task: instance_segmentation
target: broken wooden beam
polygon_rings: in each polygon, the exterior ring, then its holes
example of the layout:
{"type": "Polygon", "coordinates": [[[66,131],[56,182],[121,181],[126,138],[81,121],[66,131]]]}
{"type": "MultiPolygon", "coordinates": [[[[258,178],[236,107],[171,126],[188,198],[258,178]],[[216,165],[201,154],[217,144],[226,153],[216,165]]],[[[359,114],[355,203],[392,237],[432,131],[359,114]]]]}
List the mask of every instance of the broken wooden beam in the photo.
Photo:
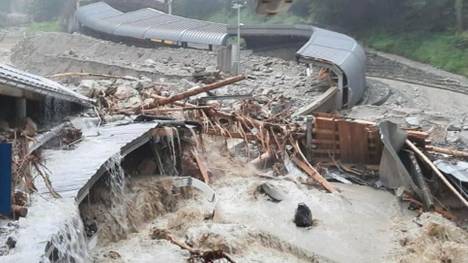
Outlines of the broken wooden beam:
{"type": "Polygon", "coordinates": [[[199,154],[196,149],[192,149],[192,154],[197,164],[204,181],[207,185],[209,182],[209,175],[207,166],[205,162],[199,155],[199,154]]]}
{"type": "Polygon", "coordinates": [[[432,152],[440,153],[450,155],[454,157],[464,158],[468,158],[468,152],[456,150],[457,149],[441,148],[443,147],[430,146],[430,145],[425,147],[426,150],[432,152]]]}
{"type": "Polygon", "coordinates": [[[460,201],[467,207],[468,207],[468,202],[454,187],[442,173],[426,155],[414,145],[411,141],[407,139],[406,141],[406,145],[412,150],[413,150],[420,159],[422,161],[428,165],[441,180],[460,201]]]}
{"type": "Polygon", "coordinates": [[[94,77],[105,78],[120,79],[132,81],[137,81],[137,79],[132,77],[118,76],[111,75],[107,74],[87,73],[81,72],[69,72],[65,73],[61,73],[48,76],[50,78],[57,78],[76,77],[94,77]]]}
{"type": "Polygon", "coordinates": [[[331,193],[336,192],[336,190],[333,185],[332,185],[309,163],[306,160],[304,161],[294,156],[290,160],[295,164],[308,175],[316,181],[323,187],[328,191],[331,193]]]}
{"type": "Polygon", "coordinates": [[[245,79],[245,75],[236,75],[238,76],[231,77],[214,83],[199,87],[195,87],[183,92],[174,95],[169,97],[162,98],[147,106],[150,108],[153,108],[159,106],[173,103],[177,101],[183,100],[190,97],[195,95],[222,87],[227,85],[232,84],[245,79]]]}

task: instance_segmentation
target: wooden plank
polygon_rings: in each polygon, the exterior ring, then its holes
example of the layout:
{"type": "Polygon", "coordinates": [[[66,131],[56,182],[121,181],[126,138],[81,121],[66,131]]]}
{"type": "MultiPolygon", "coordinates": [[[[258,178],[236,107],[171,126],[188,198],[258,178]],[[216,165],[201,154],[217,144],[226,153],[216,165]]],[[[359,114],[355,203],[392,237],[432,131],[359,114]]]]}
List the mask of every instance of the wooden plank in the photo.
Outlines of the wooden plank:
{"type": "Polygon", "coordinates": [[[203,178],[204,182],[208,185],[209,181],[208,169],[205,162],[201,158],[195,148],[194,150],[193,148],[192,152],[203,178]]]}
{"type": "Polygon", "coordinates": [[[368,162],[368,140],[367,133],[365,125],[353,122],[345,121],[338,121],[338,126],[340,145],[341,155],[340,153],[341,161],[346,162],[351,162],[355,163],[364,164],[368,162]]]}
{"type": "Polygon", "coordinates": [[[328,191],[332,193],[336,191],[336,190],[333,185],[330,184],[315,168],[306,161],[301,160],[298,158],[294,156],[295,157],[292,157],[291,161],[295,164],[302,170],[316,181],[323,187],[328,191]]]}

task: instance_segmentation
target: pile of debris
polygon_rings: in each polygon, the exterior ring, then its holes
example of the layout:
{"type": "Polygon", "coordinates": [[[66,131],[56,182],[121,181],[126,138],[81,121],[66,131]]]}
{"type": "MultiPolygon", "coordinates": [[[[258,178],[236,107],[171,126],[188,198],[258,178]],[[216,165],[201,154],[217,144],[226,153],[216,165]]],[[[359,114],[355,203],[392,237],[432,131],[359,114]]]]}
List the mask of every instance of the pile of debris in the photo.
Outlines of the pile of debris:
{"type": "MultiPolygon", "coordinates": [[[[457,218],[450,210],[468,206],[465,181],[443,168],[444,164],[433,160],[442,158],[462,161],[468,157],[468,153],[458,150],[433,146],[429,140],[429,134],[415,129],[401,129],[391,122],[382,122],[378,124],[366,121],[346,119],[336,114],[315,113],[306,117],[293,118],[296,108],[292,108],[286,101],[276,100],[267,101],[250,97],[227,105],[223,100],[225,96],[211,96],[200,98],[200,94],[210,92],[245,79],[242,74],[195,87],[178,93],[173,94],[162,86],[150,86],[140,93],[144,97],[134,100],[139,102],[131,105],[119,105],[119,88],[113,93],[102,93],[101,102],[105,114],[141,115],[147,118],[173,117],[199,122],[202,126],[203,134],[241,140],[250,162],[261,168],[272,167],[279,175],[284,169],[284,161],[289,160],[310,176],[313,181],[329,192],[340,192],[337,188],[328,182],[327,178],[342,181],[350,180],[325,173],[330,167],[353,175],[348,178],[359,183],[370,184],[367,179],[372,178],[375,186],[394,190],[401,199],[411,203],[411,208],[426,211],[434,210],[451,219],[457,218]]],[[[209,175],[201,160],[206,160],[202,151],[193,151],[193,157],[202,172],[200,178],[209,183],[209,175]]]]}

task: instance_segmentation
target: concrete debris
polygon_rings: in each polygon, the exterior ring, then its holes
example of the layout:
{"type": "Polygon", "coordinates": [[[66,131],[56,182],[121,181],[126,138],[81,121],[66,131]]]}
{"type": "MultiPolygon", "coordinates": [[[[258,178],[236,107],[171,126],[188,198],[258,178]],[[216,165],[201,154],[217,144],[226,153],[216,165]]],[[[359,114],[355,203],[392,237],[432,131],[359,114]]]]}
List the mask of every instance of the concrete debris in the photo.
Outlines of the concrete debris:
{"type": "Polygon", "coordinates": [[[263,183],[257,187],[257,191],[270,197],[272,201],[276,202],[280,202],[285,199],[285,197],[281,190],[277,187],[267,182],[266,182],[264,183],[263,183]]]}

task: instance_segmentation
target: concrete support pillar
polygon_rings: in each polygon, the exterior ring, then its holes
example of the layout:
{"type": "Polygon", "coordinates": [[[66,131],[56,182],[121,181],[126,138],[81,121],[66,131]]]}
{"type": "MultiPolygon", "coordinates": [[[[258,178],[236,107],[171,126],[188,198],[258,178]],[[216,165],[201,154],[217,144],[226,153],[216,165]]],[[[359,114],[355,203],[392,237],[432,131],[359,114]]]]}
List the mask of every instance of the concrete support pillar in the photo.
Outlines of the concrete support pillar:
{"type": "Polygon", "coordinates": [[[219,48],[217,52],[218,52],[217,63],[217,68],[223,72],[228,73],[232,72],[232,46],[230,45],[228,46],[224,46],[219,48]]]}
{"type": "Polygon", "coordinates": [[[24,120],[27,116],[27,102],[26,98],[17,98],[15,103],[16,109],[16,120],[17,124],[20,124],[22,120],[24,120]]]}

